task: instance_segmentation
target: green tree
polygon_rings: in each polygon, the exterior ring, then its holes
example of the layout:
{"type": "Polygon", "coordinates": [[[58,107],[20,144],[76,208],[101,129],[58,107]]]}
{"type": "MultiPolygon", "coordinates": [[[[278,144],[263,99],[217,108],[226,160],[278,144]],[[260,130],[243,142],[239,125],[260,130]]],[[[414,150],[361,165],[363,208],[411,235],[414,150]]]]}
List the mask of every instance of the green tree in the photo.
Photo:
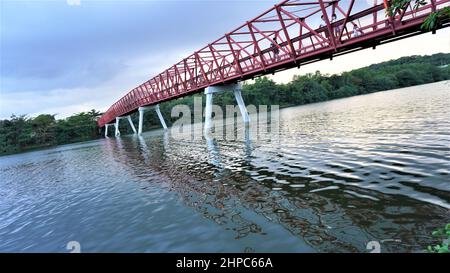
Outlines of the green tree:
{"type": "Polygon", "coordinates": [[[30,120],[31,125],[32,129],[32,136],[34,139],[34,145],[52,145],[55,140],[55,127],[56,123],[55,119],[55,115],[46,114],[42,114],[30,120]]]}

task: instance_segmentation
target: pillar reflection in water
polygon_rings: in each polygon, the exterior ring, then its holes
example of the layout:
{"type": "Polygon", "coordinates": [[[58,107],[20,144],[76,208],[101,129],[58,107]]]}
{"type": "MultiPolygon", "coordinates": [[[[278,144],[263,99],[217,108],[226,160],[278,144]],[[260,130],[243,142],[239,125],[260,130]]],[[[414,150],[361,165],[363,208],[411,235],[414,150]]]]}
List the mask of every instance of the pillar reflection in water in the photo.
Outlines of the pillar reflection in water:
{"type": "MultiPolygon", "coordinates": [[[[271,126],[270,133],[262,134],[263,128],[256,135],[240,126],[238,138],[223,140],[205,137],[205,141],[179,138],[168,138],[158,132],[142,136],[146,146],[134,143],[130,137],[122,138],[122,149],[111,154],[118,164],[123,164],[130,177],[153,177],[145,183],[150,183],[152,188],[163,185],[178,195],[185,205],[194,208],[197,213],[222,227],[225,232],[232,232],[238,240],[277,238],[273,231],[274,225],[292,234],[288,239],[299,242],[304,241],[318,251],[367,251],[366,246],[369,241],[380,241],[383,251],[405,251],[416,250],[430,242],[426,236],[443,219],[450,219],[449,212],[444,208],[420,201],[417,197],[422,192],[416,191],[406,196],[393,188],[387,193],[382,186],[393,184],[391,180],[383,184],[378,175],[365,166],[348,166],[343,170],[329,167],[343,162],[349,156],[335,153],[336,147],[322,144],[323,133],[337,127],[329,119],[333,117],[326,112],[323,117],[314,112],[313,120],[320,120],[320,127],[310,125],[310,114],[298,117],[295,123],[283,120],[284,125],[279,135],[277,126],[271,126]],[[298,125],[300,129],[290,132],[288,127],[298,125]],[[370,184],[371,180],[380,184],[370,184]],[[345,175],[350,170],[352,175],[345,175]]],[[[358,150],[353,147],[337,151],[350,151],[352,156],[358,156],[358,150]]],[[[406,175],[398,174],[395,179],[403,179],[406,175]]],[[[374,163],[367,158],[361,162],[374,163]]],[[[386,172],[388,168],[377,168],[386,172]]],[[[283,241],[286,246],[291,241],[283,241]]],[[[339,128],[346,124],[339,124],[339,128]]]]}

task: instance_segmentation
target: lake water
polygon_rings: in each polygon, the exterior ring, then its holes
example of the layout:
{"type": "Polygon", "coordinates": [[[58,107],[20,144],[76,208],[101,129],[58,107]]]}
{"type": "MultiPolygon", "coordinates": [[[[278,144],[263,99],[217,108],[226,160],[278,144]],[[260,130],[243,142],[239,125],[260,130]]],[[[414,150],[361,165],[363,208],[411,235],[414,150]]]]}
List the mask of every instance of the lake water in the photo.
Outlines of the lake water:
{"type": "Polygon", "coordinates": [[[379,241],[382,252],[421,252],[431,241],[430,232],[450,222],[450,81],[390,91],[281,110],[280,133],[277,141],[262,138],[252,139],[220,140],[207,144],[205,140],[177,140],[160,130],[145,133],[142,137],[125,136],[56,147],[51,149],[9,156],[0,157],[0,252],[68,252],[66,246],[69,241],[78,241],[83,252],[368,252],[366,246],[369,241],[379,241]]]}

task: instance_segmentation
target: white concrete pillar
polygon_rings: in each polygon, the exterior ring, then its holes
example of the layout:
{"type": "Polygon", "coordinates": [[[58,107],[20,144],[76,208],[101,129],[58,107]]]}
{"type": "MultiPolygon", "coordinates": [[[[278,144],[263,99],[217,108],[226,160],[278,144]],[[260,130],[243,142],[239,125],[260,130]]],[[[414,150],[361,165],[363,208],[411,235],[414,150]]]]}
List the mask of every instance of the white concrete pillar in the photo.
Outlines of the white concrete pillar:
{"type": "Polygon", "coordinates": [[[115,128],[115,136],[118,137],[120,136],[119,125],[120,117],[116,117],[115,128]]]}
{"type": "Polygon", "coordinates": [[[108,132],[109,126],[113,126],[116,124],[105,124],[105,138],[108,137],[108,132]]]}
{"type": "Polygon", "coordinates": [[[212,116],[213,94],[215,93],[228,91],[233,90],[235,98],[240,110],[244,123],[247,124],[250,122],[250,118],[241,94],[242,86],[240,82],[235,84],[231,84],[219,86],[210,86],[205,89],[206,100],[205,113],[205,124],[204,130],[205,134],[209,133],[212,127],[212,116]]]}
{"type": "Polygon", "coordinates": [[[143,128],[143,124],[144,112],[154,108],[157,114],[159,119],[162,126],[166,131],[167,127],[167,126],[160,110],[159,104],[158,104],[154,106],[140,107],[138,108],[139,114],[139,123],[138,134],[142,134],[143,128]]]}
{"type": "Polygon", "coordinates": [[[234,95],[240,109],[240,110],[244,123],[247,124],[251,121],[250,120],[246,106],[243,100],[241,92],[242,88],[243,87],[239,84],[237,84],[234,89],[234,95]]]}
{"type": "Polygon", "coordinates": [[[143,125],[143,121],[144,111],[146,110],[142,109],[141,108],[143,107],[139,107],[138,112],[139,110],[139,119],[138,130],[138,134],[141,135],[142,133],[143,125]]]}
{"type": "Polygon", "coordinates": [[[137,133],[136,130],[136,129],[133,123],[130,115],[128,115],[127,118],[130,125],[135,135],[137,133]]]}
{"type": "Polygon", "coordinates": [[[167,130],[167,126],[161,113],[160,108],[158,103],[155,107],[155,110],[160,120],[160,122],[164,129],[167,130]]]}
{"type": "Polygon", "coordinates": [[[205,136],[211,130],[212,126],[212,114],[213,94],[213,88],[211,87],[207,87],[205,90],[206,97],[205,114],[205,123],[204,128],[205,136]]]}
{"type": "Polygon", "coordinates": [[[136,133],[136,130],[134,125],[131,119],[131,116],[129,115],[126,116],[116,117],[115,130],[115,135],[116,137],[120,136],[119,125],[120,120],[123,119],[127,119],[134,133],[136,133]]]}

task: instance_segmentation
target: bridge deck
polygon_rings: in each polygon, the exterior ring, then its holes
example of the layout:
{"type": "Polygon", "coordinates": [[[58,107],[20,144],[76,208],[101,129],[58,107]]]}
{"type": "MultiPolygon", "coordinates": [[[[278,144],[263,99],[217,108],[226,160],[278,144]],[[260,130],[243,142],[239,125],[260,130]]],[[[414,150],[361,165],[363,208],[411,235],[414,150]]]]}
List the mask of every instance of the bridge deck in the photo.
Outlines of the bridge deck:
{"type": "MultiPolygon", "coordinates": [[[[211,43],[156,76],[133,89],[110,107],[97,122],[101,127],[118,117],[134,112],[141,106],[152,105],[199,92],[208,86],[240,81],[328,58],[423,33],[420,27],[426,17],[431,13],[444,7],[450,6],[450,0],[429,0],[427,4],[416,10],[410,5],[405,6],[404,10],[392,16],[386,16],[385,4],[377,4],[374,0],[374,5],[368,6],[367,1],[345,0],[315,0],[288,0],[280,3],[257,17],[211,43]]],[[[438,27],[445,27],[450,24],[446,23],[438,27]]]]}

